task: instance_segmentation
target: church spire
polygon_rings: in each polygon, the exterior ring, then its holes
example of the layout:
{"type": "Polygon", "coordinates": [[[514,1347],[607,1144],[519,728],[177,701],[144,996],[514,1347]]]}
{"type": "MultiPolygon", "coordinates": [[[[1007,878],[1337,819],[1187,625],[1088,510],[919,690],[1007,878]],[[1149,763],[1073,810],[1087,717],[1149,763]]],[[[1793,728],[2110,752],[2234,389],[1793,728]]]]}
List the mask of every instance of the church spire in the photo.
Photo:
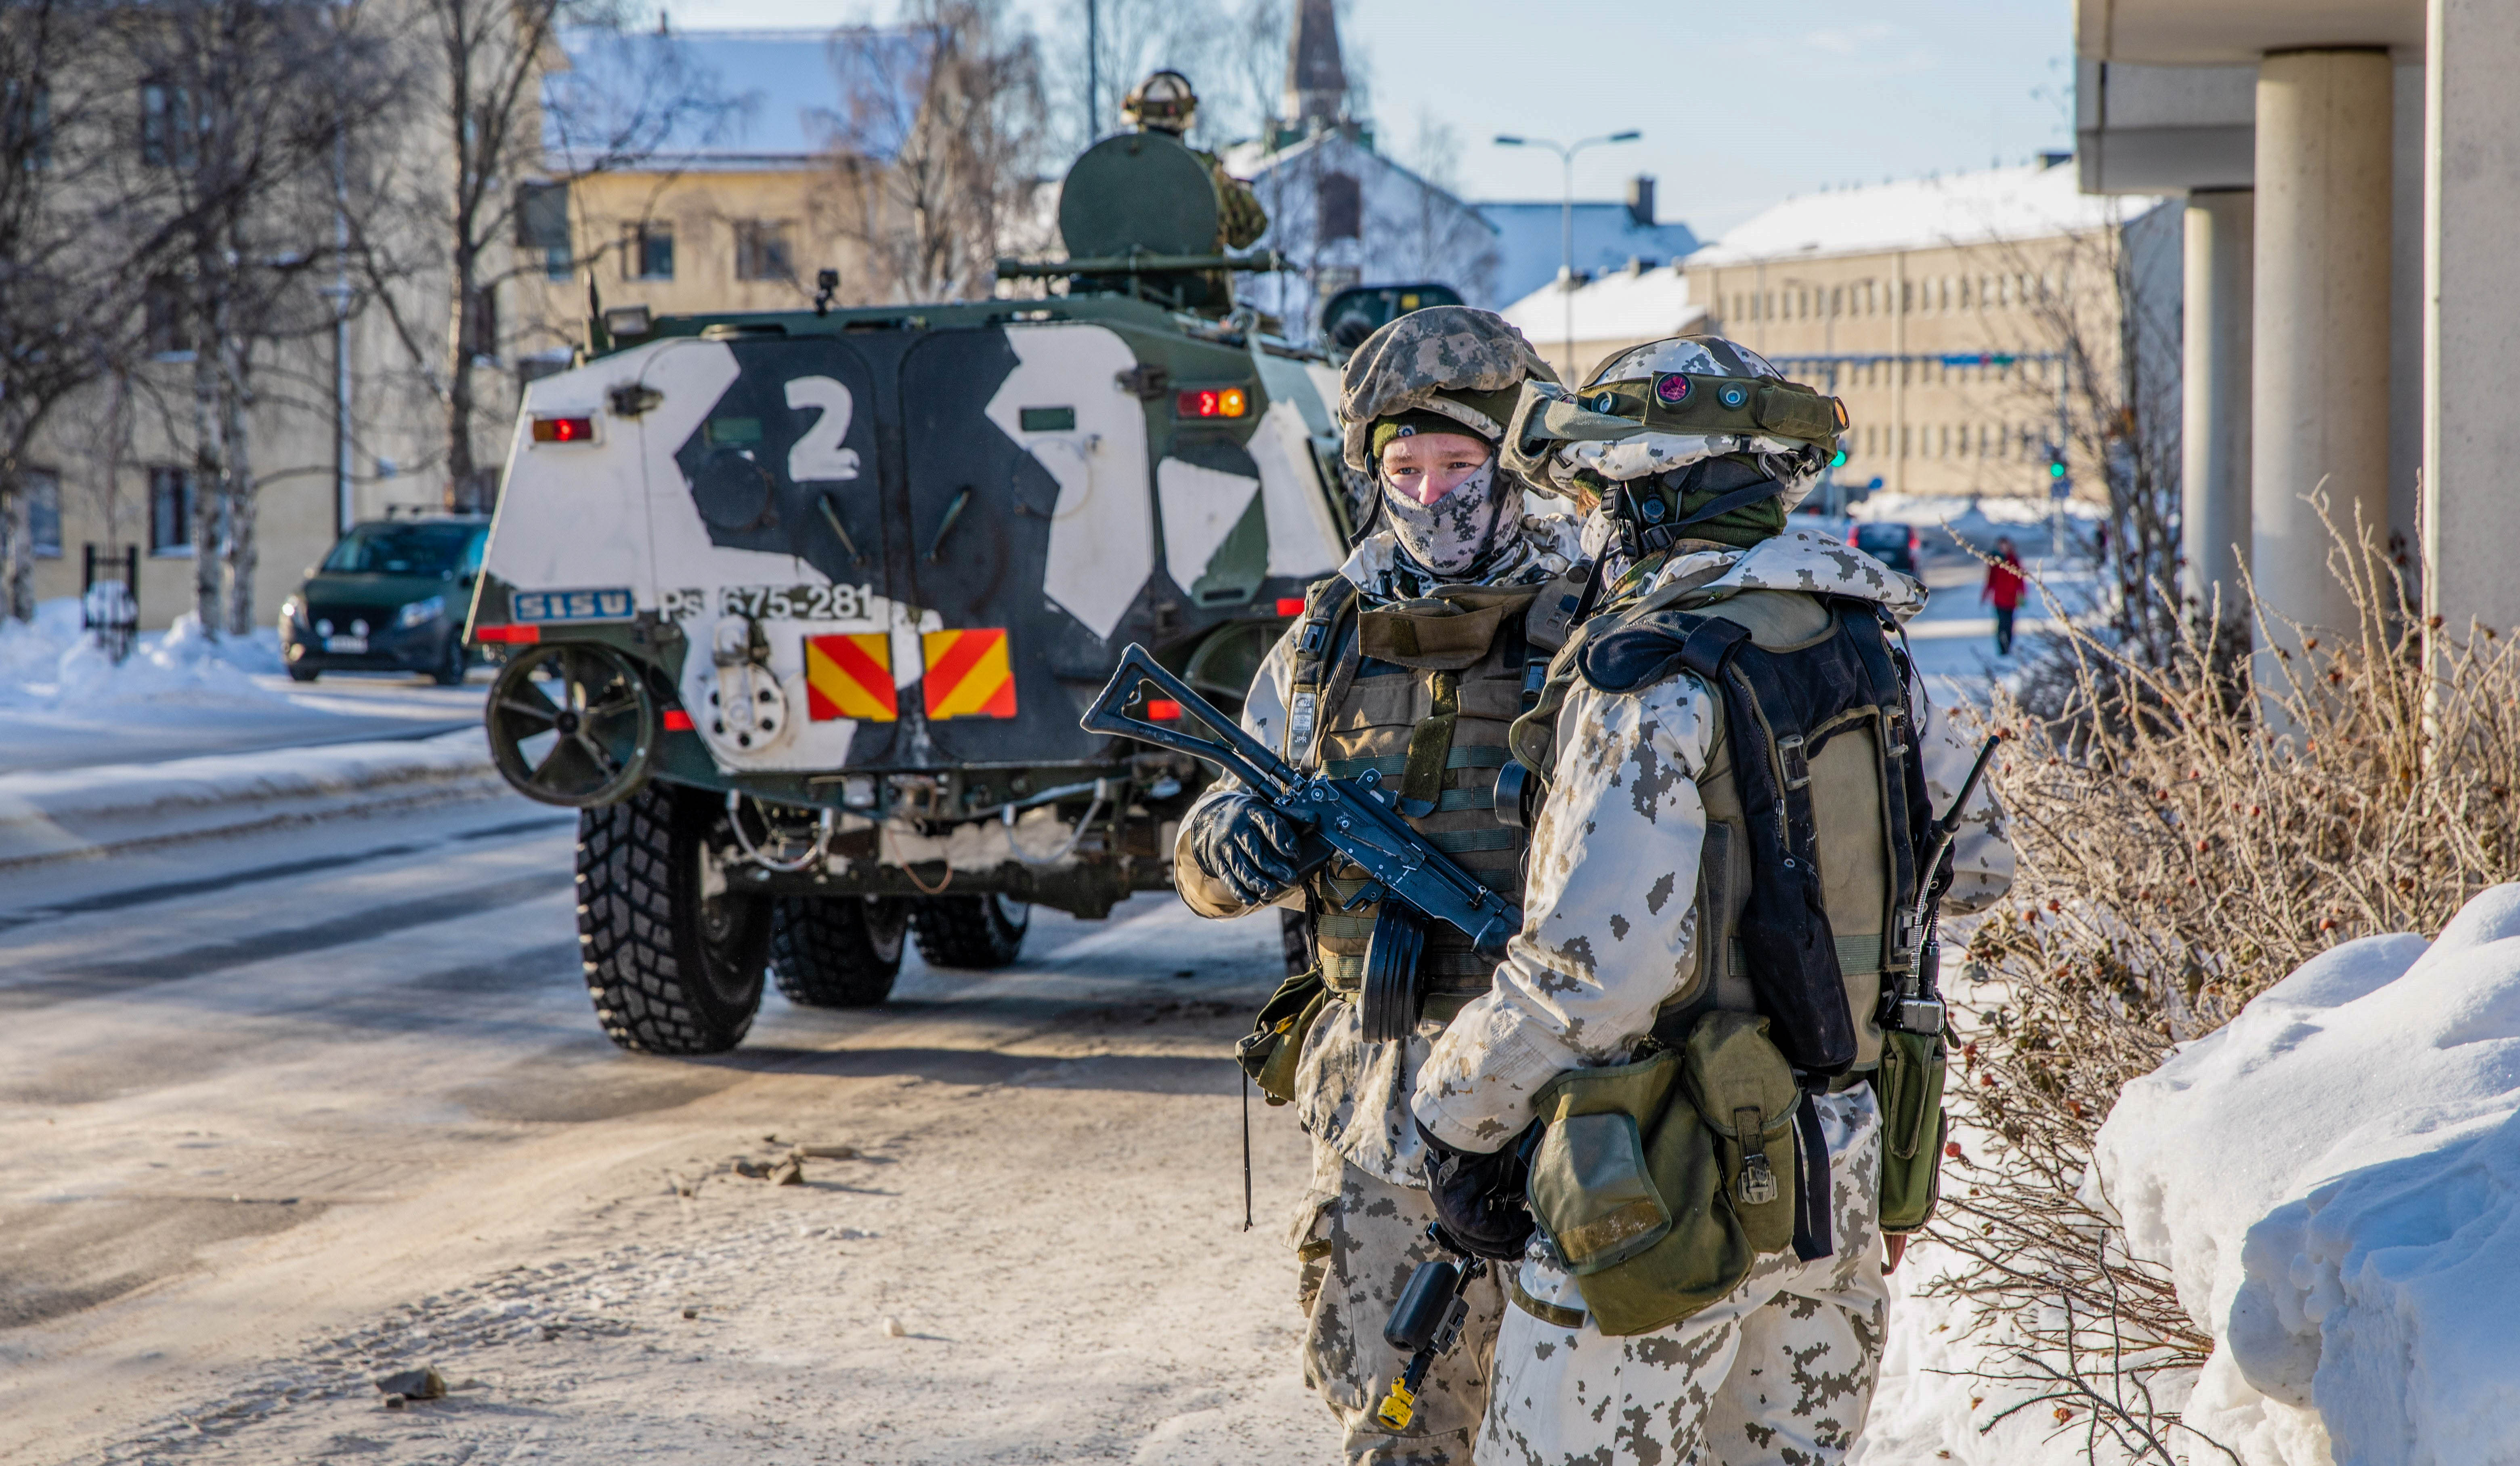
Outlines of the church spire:
{"type": "Polygon", "coordinates": [[[1300,0],[1290,37],[1287,80],[1283,102],[1285,126],[1300,135],[1321,127],[1335,127],[1342,121],[1347,88],[1336,26],[1334,0],[1300,0]]]}

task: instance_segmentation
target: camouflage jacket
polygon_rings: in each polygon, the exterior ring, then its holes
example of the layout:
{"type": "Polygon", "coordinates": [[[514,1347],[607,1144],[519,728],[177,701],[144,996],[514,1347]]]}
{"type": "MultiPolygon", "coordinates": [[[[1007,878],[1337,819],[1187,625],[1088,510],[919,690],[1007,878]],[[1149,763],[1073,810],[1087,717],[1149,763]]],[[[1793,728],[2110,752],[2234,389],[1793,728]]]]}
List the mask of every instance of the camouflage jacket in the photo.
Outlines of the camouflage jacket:
{"type": "MultiPolygon", "coordinates": [[[[1308,1133],[1361,1168],[1394,1185],[1422,1186],[1418,1168],[1422,1144],[1409,1116],[1408,1096],[1441,1024],[1424,1023],[1403,1043],[1368,1043],[1362,1036],[1360,1016],[1351,1004],[1331,1003],[1306,1039],[1295,1082],[1298,1121],[1308,1133]]],[[[1487,577],[1488,584],[1520,584],[1552,578],[1573,564],[1580,527],[1566,515],[1527,515],[1516,554],[1487,577]]],[[[1240,723],[1271,749],[1282,749],[1294,664],[1293,627],[1265,658],[1247,696],[1240,723]]],[[[1204,917],[1233,917],[1249,912],[1182,853],[1176,853],[1176,882],[1186,903],[1204,917]]],[[[1339,573],[1371,596],[1396,552],[1388,529],[1362,540],[1339,573]]],[[[1203,792],[1199,803],[1222,798],[1241,787],[1228,777],[1203,792]]],[[[1300,908],[1300,890],[1281,898],[1280,904],[1300,908]]]]}
{"type": "MultiPolygon", "coordinates": [[[[1601,695],[1578,681],[1563,708],[1552,792],[1533,832],[1523,932],[1512,939],[1490,991],[1468,1004],[1434,1043],[1415,1081],[1414,1113],[1440,1139],[1467,1150],[1492,1151],[1528,1125],[1531,1096],[1564,1070],[1624,1063],[1688,969],[1694,936],[1695,904],[1667,893],[1694,891],[1706,820],[1697,786],[1719,725],[1718,709],[1702,682],[1686,672],[1635,695],[1601,695]]],[[[1646,571],[1646,587],[1731,563],[1709,587],[1794,590],[1872,600],[1905,620],[1925,604],[1922,585],[1835,539],[1800,528],[1747,548],[1680,555],[1646,571]]],[[[2013,861],[1998,808],[1982,786],[1956,845],[1957,881],[1944,909],[1955,914],[1981,908],[2009,888],[2013,861]]],[[[1927,787],[1937,812],[1948,807],[1976,752],[1941,708],[1920,702],[1912,710],[1923,743],[1927,787]]]]}
{"type": "Polygon", "coordinates": [[[1266,233],[1269,216],[1249,186],[1227,173],[1215,154],[1192,149],[1194,157],[1208,166],[1218,196],[1219,211],[1219,252],[1246,248],[1266,233]]]}

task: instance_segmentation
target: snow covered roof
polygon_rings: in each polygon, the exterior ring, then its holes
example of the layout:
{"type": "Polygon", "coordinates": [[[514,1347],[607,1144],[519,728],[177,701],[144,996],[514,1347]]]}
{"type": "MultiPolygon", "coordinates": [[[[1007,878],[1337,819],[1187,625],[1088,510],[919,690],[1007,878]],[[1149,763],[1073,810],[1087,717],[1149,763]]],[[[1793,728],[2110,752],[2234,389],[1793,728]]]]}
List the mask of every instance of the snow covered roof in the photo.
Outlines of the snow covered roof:
{"type": "MultiPolygon", "coordinates": [[[[1579,286],[1573,293],[1573,339],[1580,343],[1648,341],[1695,330],[1706,316],[1705,306],[1690,302],[1687,278],[1678,268],[1668,265],[1649,269],[1613,271],[1579,286]]],[[[1553,280],[1505,307],[1502,314],[1546,352],[1567,337],[1566,295],[1553,280]]]]}
{"type": "Polygon", "coordinates": [[[2039,238],[2085,231],[2139,216],[2164,201],[2147,196],[2091,197],[2080,192],[2078,169],[2069,163],[2008,167],[1801,196],[1771,207],[1687,257],[1692,267],[1785,257],[1866,253],[1952,245],[2039,238]]]}
{"type": "MultiPolygon", "coordinates": [[[[1573,266],[1578,272],[1599,275],[1623,269],[1631,258],[1641,258],[1649,264],[1667,264],[1695,251],[1701,243],[1688,225],[1675,221],[1641,225],[1624,202],[1577,202],[1573,211],[1573,266]]],[[[1500,297],[1511,301],[1555,280],[1563,258],[1561,202],[1476,202],[1470,206],[1497,228],[1502,258],[1497,278],[1500,297]]]]}
{"type": "Polygon", "coordinates": [[[723,169],[797,166],[820,161],[846,132],[854,151],[881,160],[896,152],[916,100],[885,98],[884,89],[916,86],[920,38],[909,30],[860,27],[630,32],[593,27],[564,31],[560,38],[569,66],[545,76],[545,145],[555,167],[576,172],[597,166],[723,169]],[[843,127],[844,75],[862,78],[851,90],[874,101],[851,127],[843,127]]]}

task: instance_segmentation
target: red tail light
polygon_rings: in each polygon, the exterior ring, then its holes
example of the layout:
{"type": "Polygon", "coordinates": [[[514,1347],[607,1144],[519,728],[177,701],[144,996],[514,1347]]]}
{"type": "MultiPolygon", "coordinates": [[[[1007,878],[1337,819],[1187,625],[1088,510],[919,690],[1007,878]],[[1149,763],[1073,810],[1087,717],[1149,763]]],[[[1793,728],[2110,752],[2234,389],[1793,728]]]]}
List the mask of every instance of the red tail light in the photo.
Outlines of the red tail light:
{"type": "Polygon", "coordinates": [[[1294,617],[1303,614],[1306,602],[1300,597],[1279,598],[1276,602],[1276,614],[1281,617],[1294,617]]]}
{"type": "Polygon", "coordinates": [[[1188,389],[1178,391],[1176,397],[1176,416],[1182,418],[1241,418],[1248,411],[1248,395],[1243,388],[1220,389],[1188,389]]]}
{"type": "Polygon", "coordinates": [[[1147,715],[1149,720],[1170,721],[1181,719],[1183,711],[1182,706],[1173,700],[1151,699],[1147,704],[1147,715]]]}
{"type": "Polygon", "coordinates": [[[484,644],[533,644],[540,640],[540,627],[533,624],[481,625],[473,629],[472,641],[484,644]]]}
{"type": "Polygon", "coordinates": [[[665,732],[695,732],[692,716],[684,710],[675,708],[665,710],[662,714],[662,727],[665,732]]]}
{"type": "Polygon", "coordinates": [[[594,438],[594,423],[592,417],[538,417],[532,420],[531,431],[532,440],[538,443],[578,443],[590,441],[594,438]]]}

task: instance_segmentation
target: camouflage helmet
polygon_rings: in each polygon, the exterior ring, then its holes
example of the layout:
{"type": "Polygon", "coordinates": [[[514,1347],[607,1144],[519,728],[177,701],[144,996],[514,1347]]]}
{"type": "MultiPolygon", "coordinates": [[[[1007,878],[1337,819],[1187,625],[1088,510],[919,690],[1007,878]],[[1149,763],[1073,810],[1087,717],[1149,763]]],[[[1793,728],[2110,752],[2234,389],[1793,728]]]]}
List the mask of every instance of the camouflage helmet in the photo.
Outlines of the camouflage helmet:
{"type": "Polygon", "coordinates": [[[1125,122],[1141,128],[1167,132],[1178,136],[1190,130],[1199,102],[1187,75],[1166,68],[1152,72],[1126,96],[1120,112],[1125,122]]]}
{"type": "Polygon", "coordinates": [[[1532,378],[1554,383],[1555,375],[1512,324],[1494,312],[1462,305],[1439,305],[1404,314],[1372,333],[1349,357],[1342,372],[1339,411],[1343,432],[1343,459],[1351,470],[1370,476],[1373,471],[1371,440],[1376,421],[1412,413],[1429,413],[1461,425],[1463,431],[1493,443],[1503,438],[1516,389],[1532,378]]]}

